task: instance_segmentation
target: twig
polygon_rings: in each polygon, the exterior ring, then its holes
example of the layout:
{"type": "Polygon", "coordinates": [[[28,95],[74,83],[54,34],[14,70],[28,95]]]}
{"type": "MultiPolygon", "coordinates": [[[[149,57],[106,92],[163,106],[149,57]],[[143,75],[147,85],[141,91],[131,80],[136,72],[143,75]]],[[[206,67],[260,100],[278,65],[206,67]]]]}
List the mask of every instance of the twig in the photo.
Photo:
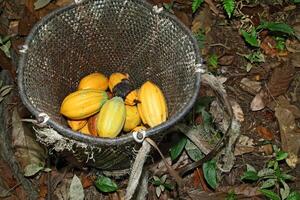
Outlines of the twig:
{"type": "Polygon", "coordinates": [[[217,15],[219,15],[220,11],[218,9],[214,4],[212,1],[213,0],[205,0],[205,1],[209,6],[212,11],[217,15]]]}
{"type": "Polygon", "coordinates": [[[215,44],[210,44],[209,47],[220,46],[226,48],[227,50],[231,50],[231,48],[226,46],[227,45],[225,45],[221,43],[213,43],[215,44]]]}
{"type": "Polygon", "coordinates": [[[10,192],[14,190],[19,186],[22,184],[20,183],[17,184],[11,188],[6,191],[5,192],[4,194],[0,195],[1,198],[5,198],[10,192]]]}

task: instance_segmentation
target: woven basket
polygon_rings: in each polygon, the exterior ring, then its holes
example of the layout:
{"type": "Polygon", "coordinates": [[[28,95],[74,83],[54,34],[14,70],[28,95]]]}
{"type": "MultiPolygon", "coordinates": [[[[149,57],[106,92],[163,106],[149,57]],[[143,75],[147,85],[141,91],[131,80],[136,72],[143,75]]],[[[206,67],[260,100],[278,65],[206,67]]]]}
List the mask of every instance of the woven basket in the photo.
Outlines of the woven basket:
{"type": "Polygon", "coordinates": [[[185,115],[192,106],[198,93],[200,82],[201,60],[196,41],[188,29],[171,15],[143,1],[137,0],[86,0],[57,10],[41,20],[33,29],[26,40],[18,69],[18,84],[21,97],[26,107],[37,117],[41,112],[46,114],[50,117],[46,124],[65,138],[97,149],[93,154],[93,160],[87,159],[87,155],[79,148],[73,146],[71,152],[80,163],[89,160],[86,164],[103,169],[127,169],[134,157],[133,148],[139,147],[131,134],[122,135],[114,139],[107,139],[85,135],[75,132],[68,128],[65,118],[59,112],[61,103],[65,96],[71,92],[75,91],[79,80],[90,73],[97,71],[109,76],[112,72],[123,72],[129,74],[137,88],[147,80],[151,80],[162,88],[167,100],[169,111],[169,119],[164,123],[146,131],[146,136],[158,141],[164,136],[163,131],[173,125],[185,115]]]}

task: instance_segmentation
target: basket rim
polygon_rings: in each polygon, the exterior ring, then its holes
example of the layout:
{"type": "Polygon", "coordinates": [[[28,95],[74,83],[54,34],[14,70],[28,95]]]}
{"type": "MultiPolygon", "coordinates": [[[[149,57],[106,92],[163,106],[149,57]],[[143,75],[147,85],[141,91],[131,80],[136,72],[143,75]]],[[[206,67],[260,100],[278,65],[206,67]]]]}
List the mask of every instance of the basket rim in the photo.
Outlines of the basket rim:
{"type": "MultiPolygon", "coordinates": [[[[135,141],[132,134],[126,134],[116,138],[103,138],[90,135],[86,135],[66,128],[50,118],[46,123],[49,126],[55,130],[61,135],[67,138],[80,142],[86,143],[95,146],[116,146],[135,141]]],[[[194,104],[198,95],[200,87],[201,77],[201,72],[195,74],[195,90],[193,96],[189,100],[187,104],[183,109],[182,112],[172,118],[161,124],[155,127],[151,128],[147,130],[145,136],[150,137],[155,135],[161,132],[164,136],[164,131],[172,126],[186,115],[190,111],[194,104]]],[[[23,103],[32,114],[36,117],[41,113],[30,101],[26,95],[25,88],[23,84],[24,76],[24,69],[27,52],[21,54],[20,59],[18,65],[18,79],[17,81],[19,89],[20,96],[23,103]]],[[[84,1],[78,4],[74,3],[64,6],[53,11],[44,17],[35,24],[28,35],[25,41],[25,46],[28,47],[31,42],[33,37],[39,29],[43,24],[51,19],[56,15],[68,10],[76,7],[93,0],[82,0],[84,1]]],[[[194,50],[196,54],[195,64],[203,65],[203,59],[201,58],[199,48],[197,44],[197,41],[190,30],[180,21],[173,15],[164,10],[163,11],[155,14],[168,18],[184,32],[192,42],[194,50]]],[[[130,0],[133,2],[139,4],[143,6],[151,12],[153,12],[153,5],[143,0],[130,0]]]]}

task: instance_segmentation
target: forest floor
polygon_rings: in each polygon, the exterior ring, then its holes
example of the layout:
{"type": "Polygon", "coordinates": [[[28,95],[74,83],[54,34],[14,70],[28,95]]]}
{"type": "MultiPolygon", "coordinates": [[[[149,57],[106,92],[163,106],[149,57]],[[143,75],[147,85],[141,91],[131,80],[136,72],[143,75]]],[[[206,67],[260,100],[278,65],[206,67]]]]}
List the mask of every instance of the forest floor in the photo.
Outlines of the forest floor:
{"type": "MultiPolygon", "coordinates": [[[[300,199],[300,175],[299,156],[300,140],[300,1],[268,0],[259,1],[253,0],[231,1],[207,0],[201,1],[193,0],[152,0],[149,2],[163,7],[190,28],[197,40],[207,70],[225,90],[233,111],[235,127],[230,133],[229,142],[213,159],[185,174],[183,178],[184,183],[179,189],[162,161],[158,159],[153,163],[148,164],[147,185],[141,190],[148,191],[147,199],[277,199],[300,199]]],[[[71,0],[38,1],[41,5],[35,4],[36,0],[0,0],[0,60],[2,85],[0,90],[1,96],[0,146],[1,151],[0,164],[0,199],[79,199],[106,199],[113,200],[124,199],[128,180],[127,176],[117,177],[109,176],[95,169],[75,167],[54,154],[50,155],[35,139],[31,127],[20,120],[31,116],[22,104],[18,96],[16,83],[17,61],[27,35],[35,23],[53,10],[69,4],[71,0]],[[27,167],[37,160],[43,162],[42,166],[27,167]]],[[[224,108],[220,98],[209,85],[203,84],[199,92],[199,97],[193,109],[181,123],[200,134],[196,136],[212,146],[222,137],[225,131],[222,126],[229,121],[223,117],[224,108]]],[[[195,141],[181,133],[176,133],[172,136],[168,136],[160,145],[168,161],[175,170],[179,170],[203,157],[203,152],[194,145],[195,141]]]]}

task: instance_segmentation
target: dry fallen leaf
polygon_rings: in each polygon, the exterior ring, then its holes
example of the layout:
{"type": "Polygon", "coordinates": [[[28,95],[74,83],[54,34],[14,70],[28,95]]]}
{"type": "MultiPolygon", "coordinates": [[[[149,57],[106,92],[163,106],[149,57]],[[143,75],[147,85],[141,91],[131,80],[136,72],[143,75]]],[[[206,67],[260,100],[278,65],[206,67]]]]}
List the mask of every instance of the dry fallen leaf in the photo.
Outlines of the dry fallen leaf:
{"type": "Polygon", "coordinates": [[[275,99],[277,100],[272,102],[267,106],[274,111],[277,106],[280,106],[281,108],[285,108],[292,112],[292,113],[296,119],[300,118],[300,109],[295,105],[290,104],[290,101],[284,96],[280,96],[275,99]]]}
{"type": "Polygon", "coordinates": [[[31,129],[26,125],[24,125],[21,121],[20,117],[16,108],[15,108],[13,112],[12,119],[12,144],[15,150],[15,155],[24,170],[27,166],[34,164],[40,166],[44,166],[45,162],[45,158],[46,156],[44,148],[42,148],[40,144],[35,140],[35,136],[31,129]]]}
{"type": "Polygon", "coordinates": [[[272,155],[273,153],[273,149],[272,144],[265,144],[267,145],[263,145],[259,147],[259,152],[265,153],[267,155],[272,155]]]}
{"type": "Polygon", "coordinates": [[[234,155],[236,156],[241,155],[248,153],[254,152],[257,149],[254,146],[254,140],[250,138],[247,136],[241,135],[238,140],[235,147],[234,151],[234,155]]]}
{"type": "Polygon", "coordinates": [[[295,117],[293,116],[292,112],[285,108],[283,108],[279,106],[275,108],[275,115],[278,121],[280,127],[281,141],[282,149],[287,152],[288,152],[289,155],[287,159],[286,158],[287,163],[290,167],[295,168],[298,161],[298,157],[297,157],[300,147],[300,129],[298,129],[295,121],[295,117]]]}
{"type": "Polygon", "coordinates": [[[243,185],[235,186],[229,186],[219,187],[218,186],[217,191],[222,192],[228,193],[229,192],[233,192],[238,195],[242,195],[248,197],[252,197],[260,195],[260,192],[258,192],[259,188],[260,187],[254,187],[248,184],[241,184],[243,185]]]}
{"type": "Polygon", "coordinates": [[[275,97],[283,94],[286,92],[290,84],[290,83],[293,79],[295,73],[295,69],[294,66],[290,65],[290,63],[282,63],[282,64],[274,69],[270,78],[267,85],[268,91],[270,94],[271,95],[275,97]]]}
{"type": "Polygon", "coordinates": [[[262,82],[257,81],[253,81],[247,78],[243,78],[240,83],[240,85],[241,89],[242,89],[247,92],[253,95],[257,94],[261,89],[262,88],[261,83],[262,82]]]}
{"type": "Polygon", "coordinates": [[[260,126],[256,127],[256,129],[259,135],[264,139],[268,140],[272,140],[274,139],[274,135],[273,134],[268,128],[260,126]]]}
{"type": "Polygon", "coordinates": [[[264,100],[263,99],[265,95],[265,93],[262,89],[253,99],[251,102],[251,103],[250,107],[252,111],[257,111],[262,110],[265,106],[264,100]]]}
{"type": "Polygon", "coordinates": [[[234,116],[237,121],[242,122],[244,121],[244,114],[241,107],[236,101],[232,100],[230,100],[230,102],[233,112],[234,116]]]}

